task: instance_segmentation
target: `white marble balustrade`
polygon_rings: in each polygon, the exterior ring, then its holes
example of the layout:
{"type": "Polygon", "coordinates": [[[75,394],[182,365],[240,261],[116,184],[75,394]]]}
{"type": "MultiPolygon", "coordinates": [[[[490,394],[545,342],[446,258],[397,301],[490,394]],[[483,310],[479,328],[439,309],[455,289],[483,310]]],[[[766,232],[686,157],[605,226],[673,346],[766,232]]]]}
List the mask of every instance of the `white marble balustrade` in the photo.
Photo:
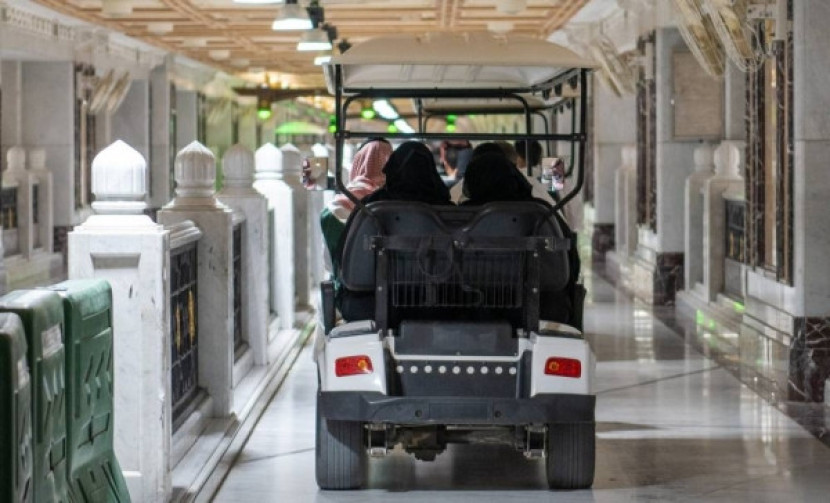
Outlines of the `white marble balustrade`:
{"type": "Polygon", "coordinates": [[[170,232],[144,215],[146,160],[125,142],[117,141],[98,154],[92,164],[92,185],[96,200],[93,204],[95,214],[69,233],[69,275],[71,279],[93,278],[106,279],[111,285],[113,294],[115,449],[133,501],[162,502],[169,500],[171,492],[170,311],[169,259],[170,255],[170,232]]]}

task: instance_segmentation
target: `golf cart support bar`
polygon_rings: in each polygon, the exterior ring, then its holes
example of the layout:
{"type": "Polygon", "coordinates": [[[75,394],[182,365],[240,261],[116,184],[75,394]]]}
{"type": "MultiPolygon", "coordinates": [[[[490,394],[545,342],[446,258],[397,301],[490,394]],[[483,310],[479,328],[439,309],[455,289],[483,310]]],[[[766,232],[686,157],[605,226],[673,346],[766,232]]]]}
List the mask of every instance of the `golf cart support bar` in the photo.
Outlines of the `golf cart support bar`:
{"type": "Polygon", "coordinates": [[[546,424],[551,423],[593,423],[596,397],[592,395],[558,394],[541,394],[531,398],[444,397],[401,397],[389,396],[376,392],[349,391],[345,392],[320,392],[320,411],[322,416],[329,420],[390,423],[413,425],[447,424],[488,425],[546,424]]]}
{"type": "Polygon", "coordinates": [[[340,65],[334,64],[335,114],[335,138],[337,145],[335,152],[335,181],[337,190],[345,195],[359,208],[363,209],[365,205],[346,188],[342,178],[343,144],[347,138],[366,138],[374,136],[389,138],[416,139],[447,139],[461,137],[453,134],[366,132],[361,133],[345,130],[346,111],[349,103],[356,99],[373,97],[384,98],[406,97],[413,98],[421,97],[448,98],[458,97],[471,98],[513,98],[522,103],[526,111],[526,120],[528,127],[528,134],[472,134],[464,135],[466,139],[479,140],[502,139],[508,140],[525,139],[569,141],[578,143],[579,161],[576,165],[577,171],[577,179],[573,188],[559,200],[550,212],[551,216],[577,195],[582,188],[584,181],[585,146],[587,141],[586,123],[587,101],[587,77],[589,70],[585,68],[570,70],[541,84],[521,89],[374,89],[348,89],[344,91],[348,94],[355,93],[345,98],[342,83],[342,69],[340,65]],[[578,79],[580,90],[580,118],[579,131],[561,135],[531,134],[530,109],[526,102],[518,93],[531,91],[535,93],[548,94],[557,85],[566,83],[573,87],[578,79]]]}

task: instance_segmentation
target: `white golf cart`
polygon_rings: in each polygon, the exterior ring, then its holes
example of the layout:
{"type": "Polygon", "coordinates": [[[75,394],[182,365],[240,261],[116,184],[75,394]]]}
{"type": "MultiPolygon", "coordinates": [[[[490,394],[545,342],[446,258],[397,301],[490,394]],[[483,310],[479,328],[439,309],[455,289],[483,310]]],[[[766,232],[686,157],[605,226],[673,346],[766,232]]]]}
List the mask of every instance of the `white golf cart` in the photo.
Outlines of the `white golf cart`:
{"type": "Polygon", "coordinates": [[[517,134],[477,133],[460,136],[472,140],[573,141],[578,151],[574,188],[553,208],[537,202],[497,202],[479,206],[431,206],[415,202],[385,201],[364,205],[346,190],[337,172],[337,188],[357,204],[343,236],[337,292],[331,282],[321,284],[325,336],[314,349],[319,379],[317,407],[316,476],[322,489],[355,489],[366,484],[368,456],[383,456],[399,445],[420,460],[432,460],[450,443],[500,440],[524,452],[528,458],[545,458],[549,486],[554,489],[590,488],[594,475],[595,437],[593,381],[594,355],[581,333],[584,290],[580,283],[575,238],[558,211],[582,188],[587,76],[594,64],[558,45],[523,37],[497,37],[486,33],[464,34],[437,33],[424,36],[402,35],[371,39],[334,58],[324,71],[336,102],[336,165],[341,166],[344,140],[374,136],[428,140],[457,138],[461,135],[424,132],[424,103],[474,100],[480,104],[516,103],[526,118],[526,132],[517,134]],[[347,129],[346,111],[357,99],[412,98],[419,112],[417,133],[358,132],[347,129]],[[530,100],[556,101],[566,90],[578,91],[573,99],[581,102],[579,132],[533,134],[530,100]],[[336,323],[336,308],[343,318],[336,323]]]}

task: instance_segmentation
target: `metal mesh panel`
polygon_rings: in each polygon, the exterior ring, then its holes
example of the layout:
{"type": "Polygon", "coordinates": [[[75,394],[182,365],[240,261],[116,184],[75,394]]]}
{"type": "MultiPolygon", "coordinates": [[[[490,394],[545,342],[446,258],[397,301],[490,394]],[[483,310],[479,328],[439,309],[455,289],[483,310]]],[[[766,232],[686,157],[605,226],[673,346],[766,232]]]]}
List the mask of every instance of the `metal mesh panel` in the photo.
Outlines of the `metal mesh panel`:
{"type": "Polygon", "coordinates": [[[517,308],[522,306],[525,268],[525,258],[523,252],[481,252],[473,251],[459,252],[452,258],[441,252],[418,253],[394,251],[390,253],[390,263],[389,282],[391,290],[391,303],[393,307],[444,307],[477,308],[517,308]]]}

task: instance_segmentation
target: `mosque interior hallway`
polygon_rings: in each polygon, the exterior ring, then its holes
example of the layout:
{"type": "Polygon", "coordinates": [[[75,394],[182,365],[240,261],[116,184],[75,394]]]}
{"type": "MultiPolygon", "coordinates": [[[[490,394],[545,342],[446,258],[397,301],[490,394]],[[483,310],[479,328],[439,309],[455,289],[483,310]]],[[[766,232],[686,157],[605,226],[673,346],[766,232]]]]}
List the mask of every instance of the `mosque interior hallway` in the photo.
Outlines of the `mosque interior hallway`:
{"type": "Polygon", "coordinates": [[[585,328],[597,357],[596,379],[597,459],[595,482],[592,491],[550,492],[546,488],[543,460],[530,461],[510,447],[494,445],[452,445],[432,463],[419,461],[397,449],[388,457],[370,460],[368,487],[362,491],[318,491],[314,477],[316,371],[309,343],[266,411],[214,497],[217,502],[260,501],[328,502],[399,501],[483,502],[488,501],[751,501],[755,502],[826,501],[830,492],[830,448],[738,379],[690,337],[684,337],[661,321],[651,309],[637,303],[602,279],[589,273],[585,328]]]}

